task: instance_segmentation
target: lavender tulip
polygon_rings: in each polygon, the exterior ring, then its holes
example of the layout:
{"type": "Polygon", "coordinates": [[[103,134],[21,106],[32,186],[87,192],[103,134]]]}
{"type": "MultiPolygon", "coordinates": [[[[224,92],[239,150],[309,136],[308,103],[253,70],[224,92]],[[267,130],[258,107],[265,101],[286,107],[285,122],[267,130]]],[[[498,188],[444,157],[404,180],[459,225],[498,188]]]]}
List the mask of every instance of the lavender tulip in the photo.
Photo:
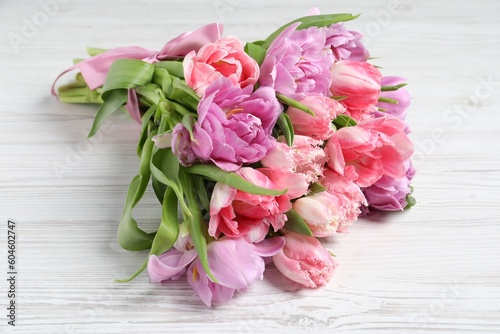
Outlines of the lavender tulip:
{"type": "Polygon", "coordinates": [[[331,82],[331,75],[329,70],[334,61],[331,55],[331,50],[325,49],[326,37],[326,30],[313,27],[301,30],[296,30],[299,23],[288,26],[273,42],[268,50],[265,58],[261,66],[260,82],[262,86],[268,86],[272,87],[279,93],[300,101],[307,95],[318,95],[329,96],[329,89],[331,82]]]}
{"type": "Polygon", "coordinates": [[[411,191],[410,186],[410,182],[413,178],[415,174],[415,170],[412,165],[410,160],[405,161],[406,169],[406,174],[403,178],[399,179],[387,176],[387,175],[384,176],[374,184],[368,188],[364,189],[364,193],[368,202],[369,207],[384,211],[394,211],[403,210],[407,204],[406,197],[411,191]]]}
{"type": "Polygon", "coordinates": [[[189,284],[207,306],[217,303],[227,302],[232,298],[235,291],[246,291],[249,285],[258,279],[262,279],[265,266],[264,258],[270,258],[279,252],[284,247],[284,239],[280,237],[267,239],[257,244],[250,243],[241,238],[236,239],[222,238],[208,244],[207,248],[209,267],[218,282],[213,282],[208,276],[203,268],[195,250],[183,251],[173,248],[159,256],[151,255],[148,262],[148,272],[153,282],[159,282],[170,279],[176,280],[183,275],[187,268],[187,279],[189,284]]]}
{"type": "Polygon", "coordinates": [[[196,159],[204,163],[211,162],[226,171],[236,171],[245,163],[253,163],[259,161],[266,155],[267,151],[275,145],[275,140],[271,135],[272,129],[283,108],[276,98],[274,90],[269,87],[261,87],[254,92],[252,84],[243,88],[236,87],[228,78],[220,78],[209,85],[198,106],[198,119],[193,129],[193,141],[183,125],[177,125],[173,132],[173,151],[183,165],[190,165],[196,159]]]}
{"type": "Polygon", "coordinates": [[[349,31],[344,28],[343,23],[339,23],[331,25],[327,28],[326,39],[326,47],[331,48],[333,57],[334,57],[335,61],[348,60],[364,62],[368,59],[370,55],[368,51],[361,42],[362,35],[360,33],[353,31],[349,31]]]}
{"type": "MultiPolygon", "coordinates": [[[[389,103],[385,102],[378,102],[377,107],[383,108],[385,110],[384,114],[389,114],[404,120],[406,116],[406,110],[410,104],[410,96],[407,90],[403,87],[397,90],[393,91],[389,91],[381,92],[380,97],[392,99],[398,101],[398,104],[389,103]]],[[[387,77],[381,77],[381,86],[394,86],[405,83],[406,79],[400,77],[394,76],[387,77]]]]}

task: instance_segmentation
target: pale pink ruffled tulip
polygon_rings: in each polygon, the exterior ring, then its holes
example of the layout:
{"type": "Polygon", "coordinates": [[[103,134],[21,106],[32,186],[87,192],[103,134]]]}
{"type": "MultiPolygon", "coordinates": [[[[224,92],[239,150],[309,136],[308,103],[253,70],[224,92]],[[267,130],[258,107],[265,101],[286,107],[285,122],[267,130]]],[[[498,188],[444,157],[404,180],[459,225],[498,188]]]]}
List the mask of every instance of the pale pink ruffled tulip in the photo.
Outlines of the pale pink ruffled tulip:
{"type": "Polygon", "coordinates": [[[293,204],[293,209],[300,215],[311,230],[314,236],[319,237],[324,237],[333,235],[337,232],[342,216],[341,208],[343,203],[340,202],[344,199],[329,193],[327,190],[316,194],[297,199],[293,204]]]}
{"type": "Polygon", "coordinates": [[[353,224],[361,214],[361,208],[368,204],[362,191],[353,181],[357,176],[352,166],[347,166],[343,176],[330,169],[326,169],[323,176],[320,180],[320,182],[328,191],[339,199],[339,206],[338,210],[339,214],[339,220],[337,230],[338,233],[346,233],[349,226],[353,224]]]}
{"type": "Polygon", "coordinates": [[[278,142],[275,147],[271,148],[266,156],[261,161],[262,165],[276,170],[297,173],[305,176],[308,183],[316,182],[322,174],[327,157],[322,147],[323,142],[306,136],[296,135],[294,139],[293,147],[289,147],[286,143],[278,142]]]}
{"type": "Polygon", "coordinates": [[[285,234],[285,245],[283,249],[273,256],[273,261],[278,270],[286,277],[309,288],[316,288],[326,284],[330,280],[333,275],[336,264],[328,250],[314,237],[303,235],[290,231],[285,234]]]}
{"type": "Polygon", "coordinates": [[[299,102],[311,109],[314,113],[315,117],[301,110],[291,107],[287,108],[287,113],[293,125],[295,134],[308,136],[320,140],[326,140],[332,136],[334,132],[334,128],[331,122],[340,114],[345,113],[345,108],[342,104],[331,98],[322,96],[307,96],[299,102]]]}

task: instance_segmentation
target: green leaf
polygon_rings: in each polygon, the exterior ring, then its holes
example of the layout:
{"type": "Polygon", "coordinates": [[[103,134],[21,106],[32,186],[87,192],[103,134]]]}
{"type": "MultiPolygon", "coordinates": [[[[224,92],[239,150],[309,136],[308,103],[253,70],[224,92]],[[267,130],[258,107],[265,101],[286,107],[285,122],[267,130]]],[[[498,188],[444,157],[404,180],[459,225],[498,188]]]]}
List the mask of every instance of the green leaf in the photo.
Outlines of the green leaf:
{"type": "Polygon", "coordinates": [[[343,127],[348,127],[357,125],[357,122],[349,116],[341,114],[342,115],[338,115],[333,121],[333,124],[339,129],[343,127]]]}
{"type": "Polygon", "coordinates": [[[167,95],[168,98],[172,100],[177,101],[194,111],[196,111],[200,99],[194,90],[190,87],[182,80],[176,77],[172,77],[174,78],[172,83],[173,89],[170,95],[171,96],[167,95]]]}
{"type": "Polygon", "coordinates": [[[206,211],[209,211],[210,205],[210,198],[207,192],[207,187],[206,187],[204,179],[201,177],[196,175],[192,175],[193,181],[195,186],[196,192],[198,195],[201,204],[206,211]]]}
{"type": "Polygon", "coordinates": [[[288,218],[285,224],[285,227],[290,230],[307,236],[313,236],[312,232],[301,216],[295,211],[292,208],[290,211],[286,212],[287,218],[288,218]]]}
{"type": "Polygon", "coordinates": [[[294,128],[289,116],[285,113],[281,113],[276,123],[281,130],[285,138],[287,145],[291,147],[293,145],[294,135],[294,128]]]}
{"type": "Polygon", "coordinates": [[[106,118],[107,118],[127,102],[128,96],[128,90],[149,83],[152,78],[155,67],[151,64],[143,61],[130,59],[118,59],[113,62],[109,70],[103,87],[102,94],[103,103],[98,111],[93,123],[92,128],[88,136],[90,138],[96,133],[106,118]]]}
{"type": "Polygon", "coordinates": [[[106,100],[106,95],[111,91],[118,89],[129,89],[144,85],[151,82],[154,71],[154,65],[143,61],[132,59],[118,59],[113,62],[108,72],[103,88],[103,99],[106,100]]]}
{"type": "Polygon", "coordinates": [[[257,62],[259,66],[261,65],[266,55],[266,49],[261,46],[257,44],[248,42],[246,44],[244,49],[247,54],[251,57],[257,62]]]}
{"type": "Polygon", "coordinates": [[[406,199],[407,204],[404,209],[404,210],[408,209],[412,207],[417,203],[416,199],[412,196],[414,190],[413,186],[410,185],[410,192],[411,193],[407,194],[406,199]]]}
{"type": "Polygon", "coordinates": [[[307,195],[310,196],[324,191],[327,189],[324,186],[316,182],[311,185],[309,194],[307,195]]]}
{"type": "Polygon", "coordinates": [[[278,35],[289,26],[295,23],[300,22],[302,23],[297,27],[297,30],[306,29],[313,26],[320,27],[326,27],[336,23],[348,21],[352,20],[360,16],[346,13],[342,13],[340,14],[331,14],[321,15],[307,16],[299,18],[288,23],[284,25],[271,34],[265,41],[262,45],[262,47],[267,49],[278,35]]]}
{"type": "Polygon", "coordinates": [[[161,87],[156,84],[152,83],[148,83],[148,84],[141,86],[136,87],[136,93],[137,93],[139,97],[143,97],[148,100],[151,104],[153,104],[157,105],[161,99],[163,97],[159,95],[158,90],[161,91],[161,87]]]}
{"type": "Polygon", "coordinates": [[[126,103],[128,98],[128,94],[127,90],[123,89],[119,89],[108,92],[105,98],[103,103],[99,109],[94,119],[92,127],[90,132],[87,138],[90,138],[95,135],[102,124],[106,119],[126,103]]]}
{"type": "Polygon", "coordinates": [[[87,54],[92,57],[105,52],[109,50],[106,49],[91,47],[86,47],[87,54]]]}
{"type": "Polygon", "coordinates": [[[312,116],[315,117],[315,113],[308,107],[301,103],[282,94],[276,94],[276,97],[282,102],[287,105],[303,111],[312,116]]]}
{"type": "Polygon", "coordinates": [[[197,143],[196,139],[194,137],[193,132],[193,128],[195,123],[195,119],[191,115],[187,114],[182,118],[182,123],[189,133],[190,137],[190,140],[197,143]]]}
{"type": "Polygon", "coordinates": [[[404,209],[405,209],[405,210],[410,208],[414,206],[417,202],[415,198],[411,195],[407,195],[406,198],[407,205],[406,205],[404,209]]]}
{"type": "Polygon", "coordinates": [[[346,99],[349,97],[347,96],[331,96],[331,98],[337,101],[341,101],[346,99]]]}
{"type": "MultiPolygon", "coordinates": [[[[174,244],[177,239],[179,232],[179,224],[177,218],[177,205],[178,201],[174,191],[170,187],[166,191],[162,205],[162,214],[161,223],[152,243],[151,249],[149,255],[159,255],[170,249],[174,244]]],[[[116,280],[119,282],[129,282],[139,275],[147,266],[149,256],[137,271],[127,279],[116,280]]]]}
{"type": "Polygon", "coordinates": [[[172,188],[176,194],[179,200],[184,213],[189,216],[191,215],[190,210],[184,200],[184,193],[182,187],[180,187],[179,172],[180,167],[178,159],[173,154],[170,148],[160,149],[155,152],[152,157],[150,167],[153,177],[162,183],[172,188]]]}
{"type": "Polygon", "coordinates": [[[136,150],[139,157],[141,157],[143,147],[148,137],[148,129],[150,125],[150,121],[153,114],[155,113],[156,109],[156,105],[152,105],[146,112],[142,117],[141,121],[142,123],[142,127],[141,131],[136,150]]]}
{"type": "Polygon", "coordinates": [[[153,176],[152,177],[152,186],[155,194],[159,202],[162,203],[164,198],[165,192],[168,187],[164,184],[160,182],[153,176]]]}
{"type": "Polygon", "coordinates": [[[399,102],[397,100],[389,98],[384,97],[380,97],[378,100],[379,102],[383,102],[393,104],[399,104],[399,102]]]}
{"type": "Polygon", "coordinates": [[[189,167],[185,167],[183,168],[187,173],[200,175],[214,181],[223,183],[242,191],[251,194],[269,196],[278,196],[286,193],[288,189],[282,190],[269,189],[254,185],[253,183],[247,181],[240,176],[234,173],[224,171],[217,166],[205,164],[196,164],[189,167]]]}
{"type": "Polygon", "coordinates": [[[136,221],[132,217],[132,210],[138,203],[144,194],[150,179],[149,162],[151,158],[151,154],[153,147],[153,143],[151,139],[156,133],[154,130],[147,139],[141,154],[140,169],[139,174],[134,177],[129,186],[129,187],[123,213],[118,228],[118,242],[122,248],[135,251],[147,249],[151,247],[154,236],[154,232],[149,234],[139,228],[136,221]]]}
{"type": "Polygon", "coordinates": [[[156,68],[162,68],[167,70],[170,75],[184,79],[184,71],[183,66],[181,61],[162,61],[154,64],[156,68]]]}
{"type": "Polygon", "coordinates": [[[381,89],[382,92],[391,91],[395,91],[407,85],[407,83],[404,83],[400,84],[392,86],[382,86],[381,89]]]}
{"type": "Polygon", "coordinates": [[[207,239],[208,231],[207,225],[203,218],[198,202],[194,193],[194,186],[191,177],[193,176],[181,172],[181,176],[186,195],[187,200],[193,216],[188,220],[189,222],[190,233],[193,244],[198,254],[198,257],[207,275],[217,284],[217,280],[212,274],[208,263],[207,244],[207,239]]]}
{"type": "Polygon", "coordinates": [[[161,223],[153,241],[150,253],[151,254],[159,255],[170,249],[174,244],[177,239],[179,232],[179,225],[177,213],[178,207],[178,199],[172,188],[167,188],[162,204],[162,214],[161,223]]]}

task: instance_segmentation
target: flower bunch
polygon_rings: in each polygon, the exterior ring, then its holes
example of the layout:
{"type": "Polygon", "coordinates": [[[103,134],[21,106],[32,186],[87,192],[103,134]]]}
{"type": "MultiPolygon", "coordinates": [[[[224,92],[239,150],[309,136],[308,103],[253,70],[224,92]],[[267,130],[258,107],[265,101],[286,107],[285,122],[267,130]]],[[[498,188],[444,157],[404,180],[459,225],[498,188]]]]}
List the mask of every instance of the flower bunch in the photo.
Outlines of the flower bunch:
{"type": "Polygon", "coordinates": [[[410,161],[413,151],[404,117],[410,100],[403,78],[383,77],[378,68],[369,62],[369,53],[362,43],[360,34],[346,29],[343,23],[357,17],[349,14],[312,15],[285,24],[264,40],[244,44],[234,36],[222,37],[222,24],[211,24],[173,39],[159,51],[127,46],[110,50],[89,49],[90,58],[78,62],[62,74],[74,69],[79,69],[75,82],[59,87],[58,96],[65,103],[100,103],[90,134],[94,135],[105,119],[117,110],[125,109],[142,125],[137,148],[140,164],[139,174],[131,181],[118,232],[119,245],[128,250],[151,250],[148,258],[130,280],[147,268],[151,281],[158,282],[186,277],[189,284],[206,305],[228,301],[236,291],[245,291],[256,279],[262,279],[266,265],[272,262],[284,276],[309,288],[322,286],[331,279],[336,265],[330,252],[323,247],[318,238],[347,232],[350,225],[371,208],[390,211],[401,210],[414,204],[409,184],[415,172],[410,161]],[[132,216],[133,208],[138,204],[150,182],[162,207],[161,218],[157,232],[148,233],[141,229],[132,216]]]}

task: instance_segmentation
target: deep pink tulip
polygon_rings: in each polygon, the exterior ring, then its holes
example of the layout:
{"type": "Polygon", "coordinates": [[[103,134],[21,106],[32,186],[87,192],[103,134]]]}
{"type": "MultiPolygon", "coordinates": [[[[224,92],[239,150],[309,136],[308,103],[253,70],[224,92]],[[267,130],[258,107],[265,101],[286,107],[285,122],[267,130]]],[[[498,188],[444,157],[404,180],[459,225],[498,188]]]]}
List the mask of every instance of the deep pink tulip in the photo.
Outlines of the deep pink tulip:
{"type": "Polygon", "coordinates": [[[249,85],[254,85],[257,81],[259,77],[259,67],[256,61],[244,52],[242,43],[235,36],[229,36],[220,39],[214,43],[208,43],[196,52],[192,51],[186,55],[183,62],[184,74],[187,84],[196,91],[198,95],[203,96],[205,91],[212,82],[222,77],[228,78],[235,86],[243,88],[249,85]]]}
{"type": "Polygon", "coordinates": [[[331,74],[332,82],[330,88],[331,94],[335,96],[343,96],[347,97],[342,102],[347,108],[353,118],[357,121],[360,119],[357,116],[360,110],[367,110],[377,104],[380,96],[381,84],[381,74],[379,70],[369,63],[352,61],[339,61],[334,64],[331,69],[331,74]]]}

